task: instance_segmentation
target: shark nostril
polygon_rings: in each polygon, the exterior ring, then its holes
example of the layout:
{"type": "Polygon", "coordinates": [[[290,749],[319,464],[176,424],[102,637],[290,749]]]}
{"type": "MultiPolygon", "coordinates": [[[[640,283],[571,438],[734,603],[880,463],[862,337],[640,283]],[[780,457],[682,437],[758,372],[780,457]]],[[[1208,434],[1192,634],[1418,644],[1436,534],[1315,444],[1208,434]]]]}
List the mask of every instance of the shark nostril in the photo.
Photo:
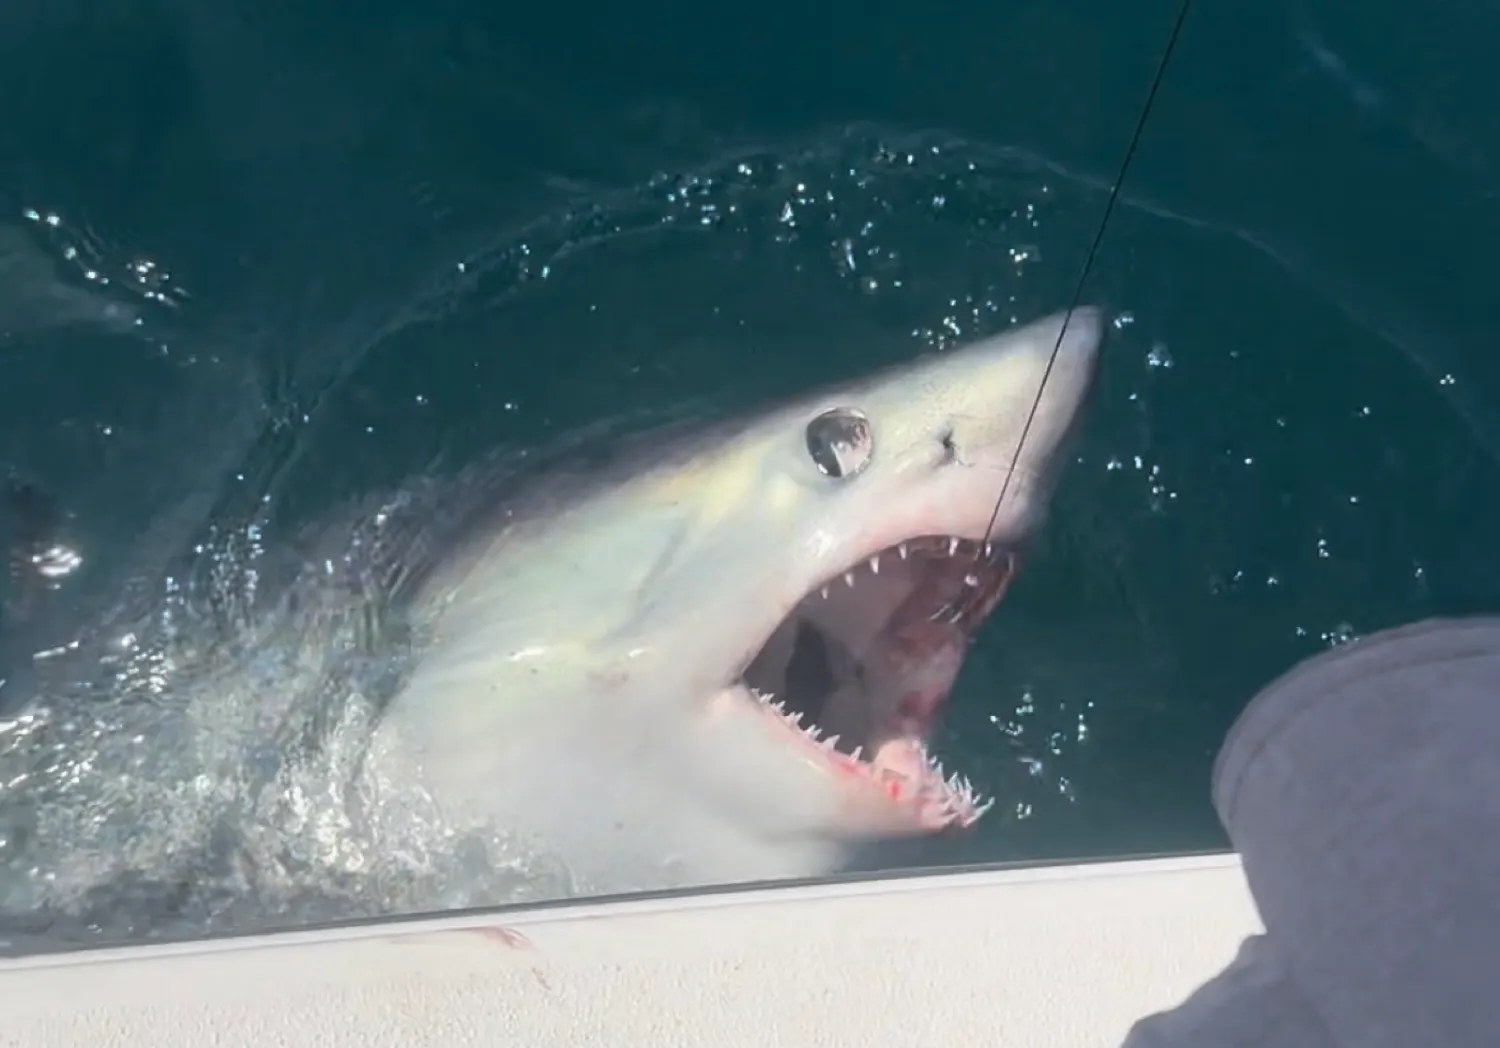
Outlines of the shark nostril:
{"type": "Polygon", "coordinates": [[[957,446],[953,427],[949,426],[942,433],[940,437],[940,442],[944,452],[946,461],[951,461],[957,458],[957,446]]]}

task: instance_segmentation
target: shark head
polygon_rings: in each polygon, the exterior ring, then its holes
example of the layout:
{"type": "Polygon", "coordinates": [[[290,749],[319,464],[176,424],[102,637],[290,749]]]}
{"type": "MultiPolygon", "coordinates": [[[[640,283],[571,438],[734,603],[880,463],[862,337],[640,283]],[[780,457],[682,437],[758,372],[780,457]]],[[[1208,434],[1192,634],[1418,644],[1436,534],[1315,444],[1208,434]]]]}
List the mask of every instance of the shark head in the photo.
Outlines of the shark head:
{"type": "Polygon", "coordinates": [[[929,743],[973,632],[1004,594],[1045,511],[1065,442],[1090,388],[1103,326],[1097,309],[1076,309],[747,417],[666,441],[610,480],[574,496],[506,510],[422,587],[422,658],[381,721],[372,752],[399,751],[440,804],[539,840],[599,890],[825,874],[862,843],[966,827],[988,807],[960,774],[947,775],[929,753],[929,743]]]}

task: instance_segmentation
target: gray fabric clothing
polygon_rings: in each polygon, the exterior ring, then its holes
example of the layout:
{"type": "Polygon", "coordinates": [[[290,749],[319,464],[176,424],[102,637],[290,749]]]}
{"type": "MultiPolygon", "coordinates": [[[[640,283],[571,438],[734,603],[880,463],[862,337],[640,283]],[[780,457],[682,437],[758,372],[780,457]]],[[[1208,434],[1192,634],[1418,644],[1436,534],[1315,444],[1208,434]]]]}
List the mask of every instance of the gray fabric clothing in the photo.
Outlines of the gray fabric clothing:
{"type": "Polygon", "coordinates": [[[1305,661],[1258,694],[1233,726],[1215,765],[1212,798],[1241,861],[1267,933],[1247,940],[1233,963],[1178,1007],[1136,1023],[1124,1048],[1500,1048],[1500,618],[1428,621],[1380,633],[1305,661]]]}

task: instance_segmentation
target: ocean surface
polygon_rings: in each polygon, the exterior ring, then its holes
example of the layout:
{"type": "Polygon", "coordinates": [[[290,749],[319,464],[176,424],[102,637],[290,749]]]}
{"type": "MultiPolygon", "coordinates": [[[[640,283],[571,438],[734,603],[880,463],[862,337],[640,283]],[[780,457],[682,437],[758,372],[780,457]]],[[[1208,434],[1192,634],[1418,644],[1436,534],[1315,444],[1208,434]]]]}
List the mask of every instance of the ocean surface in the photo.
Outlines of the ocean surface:
{"type": "MultiPolygon", "coordinates": [[[[227,548],[224,527],[270,495],[302,518],[427,466],[502,444],[537,444],[618,414],[791,391],[993,331],[1084,299],[1114,314],[1098,391],[1043,540],[974,645],[939,746],[999,803],[972,838],[919,858],[937,864],[1218,848],[1224,841],[1208,799],[1210,763],[1227,728],[1255,691],[1303,656],[1423,616],[1500,610],[1500,360],[1493,333],[1500,217],[1500,82],[1491,69],[1500,11],[1454,2],[1191,4],[1163,73],[1178,0],[790,4],[506,5],[457,0],[306,4],[275,0],[17,0],[0,9],[0,470],[39,484],[60,505],[89,569],[52,601],[69,614],[106,616],[149,596],[195,547],[227,548]]],[[[221,826],[165,818],[163,759],[172,744],[144,719],[103,715],[41,737],[12,722],[0,735],[0,941],[103,941],[311,920],[331,914],[290,895],[239,904],[233,879],[164,908],[151,888],[163,863],[200,888],[210,874],[180,860],[221,826]]]]}

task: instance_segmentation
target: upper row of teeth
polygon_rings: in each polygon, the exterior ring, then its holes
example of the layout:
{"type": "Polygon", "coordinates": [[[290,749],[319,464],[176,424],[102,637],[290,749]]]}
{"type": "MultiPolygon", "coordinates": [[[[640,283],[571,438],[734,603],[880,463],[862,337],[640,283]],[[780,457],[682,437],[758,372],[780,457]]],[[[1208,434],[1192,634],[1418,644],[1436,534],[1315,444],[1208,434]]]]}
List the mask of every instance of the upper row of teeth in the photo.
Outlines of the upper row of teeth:
{"type": "MultiPolygon", "coordinates": [[[[963,816],[966,825],[975,822],[993,806],[995,800],[982,797],[968,778],[955,773],[946,774],[941,762],[932,757],[922,745],[922,755],[927,768],[943,785],[943,802],[946,809],[956,816],[963,816]]],[[[837,753],[838,735],[824,736],[816,724],[802,725],[803,714],[786,708],[784,702],[767,693],[752,688],[752,694],[766,707],[829,753],[837,753]]],[[[863,747],[856,747],[849,756],[854,760],[862,760],[863,747]]]]}
{"type": "MultiPolygon", "coordinates": [[[[851,588],[855,586],[857,579],[856,573],[863,567],[867,567],[873,574],[879,574],[881,553],[876,553],[861,564],[845,572],[842,577],[846,584],[851,588]]],[[[962,541],[955,537],[949,537],[947,553],[950,557],[956,556],[962,541]]],[[[902,560],[908,559],[910,552],[908,543],[902,542],[896,548],[898,557],[902,560]]],[[[993,543],[986,541],[983,545],[983,556],[987,561],[993,557],[995,548],[993,543]]],[[[821,586],[819,593],[825,599],[830,596],[831,583],[821,586]]],[[[978,578],[971,578],[970,585],[977,585],[978,578]]]]}

